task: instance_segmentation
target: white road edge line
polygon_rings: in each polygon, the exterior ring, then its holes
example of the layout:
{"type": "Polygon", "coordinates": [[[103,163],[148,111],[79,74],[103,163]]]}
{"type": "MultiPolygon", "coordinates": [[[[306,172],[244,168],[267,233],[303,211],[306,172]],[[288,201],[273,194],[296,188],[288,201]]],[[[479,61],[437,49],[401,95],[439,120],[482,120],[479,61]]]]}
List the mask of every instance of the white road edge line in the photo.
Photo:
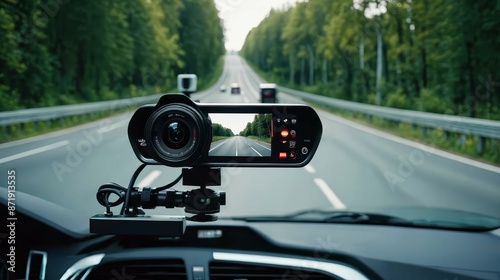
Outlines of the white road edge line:
{"type": "Polygon", "coordinates": [[[271,149],[259,143],[258,141],[254,140],[253,142],[257,145],[258,145],[270,151],[271,151],[271,149]]]}
{"type": "Polygon", "coordinates": [[[250,89],[251,93],[256,99],[258,102],[259,98],[259,94],[251,85],[253,84],[250,81],[250,80],[247,73],[246,74],[246,69],[243,69],[241,74],[244,78],[245,82],[250,89]]]}
{"type": "Polygon", "coordinates": [[[216,146],[209,150],[209,152],[211,152],[219,147],[228,141],[229,140],[225,140],[225,141],[216,146]]]}
{"type": "Polygon", "coordinates": [[[314,181],[316,185],[317,185],[327,198],[335,209],[345,209],[346,207],[344,203],[339,199],[333,191],[323,179],[319,178],[315,178],[314,181]]]}
{"type": "Polygon", "coordinates": [[[30,143],[42,140],[46,140],[48,139],[66,135],[71,133],[80,131],[94,128],[99,126],[102,122],[109,121],[117,119],[117,120],[125,117],[127,122],[129,121],[132,114],[131,112],[126,112],[117,116],[110,117],[88,123],[86,123],[72,127],[66,128],[61,130],[55,131],[40,135],[1,144],[0,145],[0,149],[12,147],[30,143]]]}
{"type": "Polygon", "coordinates": [[[160,176],[161,172],[162,171],[157,170],[153,170],[143,179],[141,180],[137,186],[138,186],[138,188],[142,190],[145,187],[150,187],[154,180],[155,180],[160,176]]]}
{"type": "Polygon", "coordinates": [[[98,129],[98,132],[103,134],[106,133],[110,132],[116,129],[126,125],[129,123],[129,120],[122,120],[122,121],[111,124],[113,125],[103,127],[98,129]]]}
{"type": "Polygon", "coordinates": [[[313,166],[309,164],[305,166],[304,165],[304,169],[311,174],[313,174],[317,171],[313,168],[313,166]]]}
{"type": "Polygon", "coordinates": [[[262,157],[262,154],[261,154],[252,147],[250,146],[251,149],[261,157],[262,157]]]}
{"type": "Polygon", "coordinates": [[[331,115],[326,115],[326,117],[332,120],[343,124],[362,131],[394,142],[412,147],[439,156],[475,167],[497,173],[500,173],[500,167],[498,167],[464,157],[453,154],[421,143],[416,142],[393,135],[385,132],[379,131],[373,128],[367,127],[363,125],[335,116],[331,115]]]}
{"type": "Polygon", "coordinates": [[[65,146],[69,144],[69,141],[65,140],[63,141],[57,142],[52,144],[33,149],[10,156],[0,159],[0,164],[1,164],[15,160],[34,155],[40,153],[65,146]]]}

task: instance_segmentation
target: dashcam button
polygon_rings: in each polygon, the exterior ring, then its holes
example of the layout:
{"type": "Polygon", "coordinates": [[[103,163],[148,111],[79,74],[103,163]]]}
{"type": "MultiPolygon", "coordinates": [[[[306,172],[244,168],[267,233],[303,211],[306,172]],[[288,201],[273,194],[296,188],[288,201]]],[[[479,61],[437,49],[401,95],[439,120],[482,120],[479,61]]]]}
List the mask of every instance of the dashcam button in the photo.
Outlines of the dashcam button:
{"type": "Polygon", "coordinates": [[[292,140],[290,140],[289,143],[289,148],[295,148],[296,146],[296,141],[292,140]]]}
{"type": "Polygon", "coordinates": [[[291,130],[289,133],[292,138],[295,138],[296,136],[296,131],[295,130],[291,130]]]}
{"type": "Polygon", "coordinates": [[[291,124],[296,124],[297,123],[297,119],[291,119],[291,124]]]}
{"type": "Polygon", "coordinates": [[[306,147],[302,147],[301,152],[303,153],[301,154],[305,154],[304,155],[308,153],[308,148],[306,147]]]}
{"type": "Polygon", "coordinates": [[[287,153],[285,152],[279,152],[279,158],[282,159],[286,159],[287,157],[287,153]]]}
{"type": "Polygon", "coordinates": [[[281,132],[281,136],[284,138],[288,137],[289,133],[290,132],[286,129],[283,129],[281,132]]]}
{"type": "Polygon", "coordinates": [[[295,152],[291,152],[290,151],[289,156],[291,159],[295,159],[296,157],[296,153],[295,152]]]}

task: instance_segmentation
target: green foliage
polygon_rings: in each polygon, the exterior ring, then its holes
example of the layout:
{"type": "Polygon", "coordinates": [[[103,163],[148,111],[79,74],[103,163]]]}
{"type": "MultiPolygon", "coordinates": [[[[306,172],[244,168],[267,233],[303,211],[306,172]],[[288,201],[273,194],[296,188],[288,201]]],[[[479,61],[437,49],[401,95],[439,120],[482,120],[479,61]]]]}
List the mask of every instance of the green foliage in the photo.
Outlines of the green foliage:
{"type": "Polygon", "coordinates": [[[388,93],[387,100],[385,106],[397,108],[402,109],[411,109],[412,105],[410,100],[405,96],[401,90],[398,90],[394,92],[389,94],[388,93]]]}
{"type": "Polygon", "coordinates": [[[8,0],[0,2],[0,65],[2,70],[0,74],[0,111],[31,107],[50,106],[72,103],[115,99],[167,91],[176,86],[176,75],[187,71],[198,74],[200,79],[212,80],[211,72],[224,52],[222,27],[213,1],[173,0],[127,0],[81,1],[8,0]]]}
{"type": "Polygon", "coordinates": [[[446,104],[438,95],[427,89],[423,89],[421,92],[421,95],[419,99],[420,105],[423,111],[443,114],[449,112],[447,108],[446,104]]]}
{"type": "Polygon", "coordinates": [[[217,123],[214,123],[212,126],[212,135],[215,136],[225,136],[227,137],[234,136],[234,134],[231,129],[225,127],[217,123]]]}
{"type": "Polygon", "coordinates": [[[241,53],[249,63],[257,68],[275,82],[300,89],[307,87],[320,94],[356,101],[375,104],[377,88],[381,96],[381,104],[401,108],[496,119],[500,119],[500,74],[498,65],[500,61],[500,38],[497,34],[500,27],[499,7],[497,1],[485,0],[472,1],[466,0],[423,0],[419,1],[397,0],[388,1],[368,0],[309,0],[289,9],[272,11],[261,23],[248,34],[241,53]],[[382,13],[373,13],[373,7],[383,5],[382,13]],[[377,73],[377,62],[381,62],[381,72],[377,73]],[[377,76],[380,80],[377,87],[377,76]]]}
{"type": "Polygon", "coordinates": [[[271,114],[257,114],[252,122],[248,122],[244,130],[239,133],[240,136],[244,136],[246,137],[250,136],[254,136],[258,138],[269,138],[271,137],[270,132],[271,134],[271,114]]]}
{"type": "Polygon", "coordinates": [[[212,0],[181,0],[184,7],[180,14],[180,22],[179,33],[181,45],[180,46],[184,51],[183,60],[187,63],[179,70],[188,73],[193,73],[201,77],[210,75],[216,67],[220,57],[224,54],[225,50],[223,42],[223,31],[220,18],[216,15],[218,14],[215,4],[212,0]]]}

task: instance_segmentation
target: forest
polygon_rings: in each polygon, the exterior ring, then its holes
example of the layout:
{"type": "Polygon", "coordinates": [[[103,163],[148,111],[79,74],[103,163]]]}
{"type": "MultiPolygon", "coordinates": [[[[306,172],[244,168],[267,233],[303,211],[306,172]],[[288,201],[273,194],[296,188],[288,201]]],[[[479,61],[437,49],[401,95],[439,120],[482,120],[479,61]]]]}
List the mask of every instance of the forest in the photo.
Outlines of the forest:
{"type": "Polygon", "coordinates": [[[244,130],[239,133],[240,136],[246,136],[244,137],[252,136],[259,137],[257,138],[267,139],[271,137],[271,126],[272,118],[271,114],[256,114],[253,121],[252,122],[248,122],[244,130]]]}
{"type": "Polygon", "coordinates": [[[248,62],[268,79],[286,86],[336,98],[399,108],[491,119],[500,119],[500,35],[500,1],[480,0],[311,0],[297,3],[293,8],[273,9],[266,18],[248,34],[241,52],[248,62]]]}
{"type": "Polygon", "coordinates": [[[215,136],[219,136],[230,137],[234,136],[234,134],[230,128],[227,128],[217,123],[213,123],[212,126],[212,135],[215,136]]]}
{"type": "Polygon", "coordinates": [[[222,56],[225,51],[222,25],[213,0],[82,0],[78,1],[64,0],[2,0],[0,4],[0,105],[0,111],[123,98],[173,90],[176,86],[176,75],[182,73],[197,73],[199,83],[207,82],[217,66],[222,67],[222,56]]]}

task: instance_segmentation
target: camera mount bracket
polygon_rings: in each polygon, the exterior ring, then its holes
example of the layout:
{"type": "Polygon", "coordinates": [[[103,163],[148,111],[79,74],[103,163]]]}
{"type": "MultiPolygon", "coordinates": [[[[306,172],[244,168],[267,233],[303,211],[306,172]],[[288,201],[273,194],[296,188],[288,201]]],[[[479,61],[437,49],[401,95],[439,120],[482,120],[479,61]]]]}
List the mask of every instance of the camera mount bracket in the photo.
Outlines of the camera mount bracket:
{"type": "Polygon", "coordinates": [[[221,168],[203,167],[183,168],[181,176],[173,182],[163,187],[155,189],[147,187],[140,190],[131,186],[145,165],[141,165],[134,174],[128,190],[115,184],[108,184],[101,187],[97,194],[98,202],[107,208],[105,214],[96,215],[90,218],[90,232],[98,234],[141,235],[151,235],[169,237],[179,237],[183,235],[186,225],[186,220],[201,222],[217,221],[217,216],[213,215],[220,211],[220,205],[226,205],[225,192],[215,192],[206,186],[221,186],[221,168]],[[146,215],[142,209],[153,209],[157,206],[163,206],[167,208],[183,207],[186,213],[195,214],[191,217],[162,215],[146,215]],[[187,191],[176,191],[172,190],[162,191],[172,186],[179,181],[182,176],[183,185],[199,186],[198,189],[187,191]],[[125,204],[119,216],[114,214],[108,209],[112,206],[116,206],[125,200],[125,204]],[[108,201],[110,193],[118,195],[119,199],[113,202],[108,201]]]}

